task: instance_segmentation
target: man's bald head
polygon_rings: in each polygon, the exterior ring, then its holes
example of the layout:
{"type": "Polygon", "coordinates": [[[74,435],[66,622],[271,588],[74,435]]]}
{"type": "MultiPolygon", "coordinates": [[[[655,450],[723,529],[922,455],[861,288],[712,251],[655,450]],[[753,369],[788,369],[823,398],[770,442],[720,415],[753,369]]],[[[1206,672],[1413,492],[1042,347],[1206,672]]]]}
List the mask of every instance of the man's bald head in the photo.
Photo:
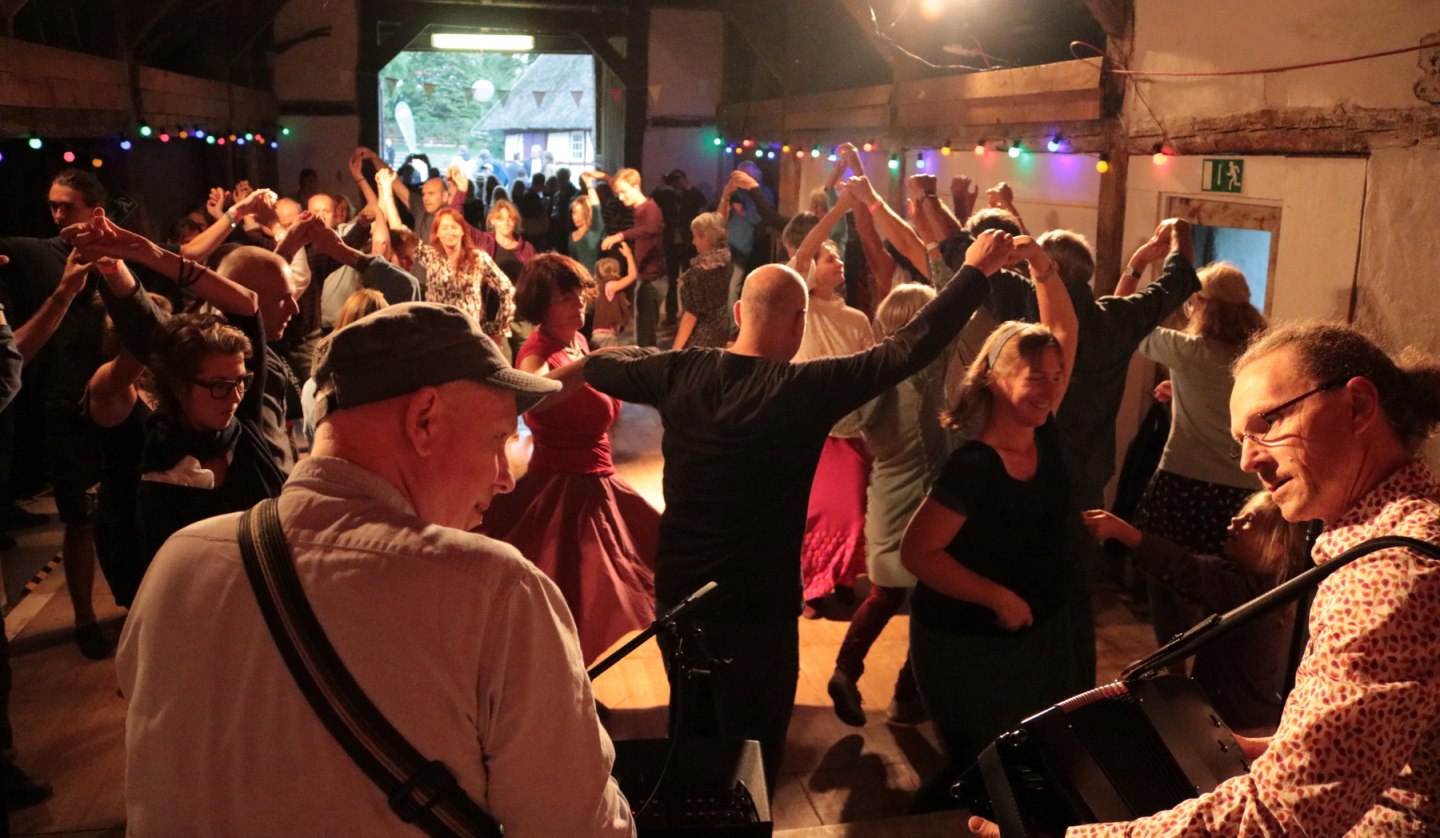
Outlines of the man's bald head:
{"type": "Polygon", "coordinates": [[[274,210],[281,227],[287,229],[294,224],[302,209],[298,202],[290,198],[281,198],[276,201],[274,210]]]}
{"type": "Polygon", "coordinates": [[[774,264],[763,266],[750,273],[744,283],[741,298],[736,307],[736,317],[740,327],[740,335],[732,351],[760,356],[779,361],[789,361],[798,349],[803,336],[808,295],[806,284],[797,272],[787,266],[774,264]]]}
{"type": "Polygon", "coordinates": [[[298,309],[295,299],[295,289],[288,264],[277,254],[255,246],[241,246],[231,251],[217,264],[216,271],[236,283],[256,293],[268,340],[278,339],[283,332],[290,318],[298,309]]]}

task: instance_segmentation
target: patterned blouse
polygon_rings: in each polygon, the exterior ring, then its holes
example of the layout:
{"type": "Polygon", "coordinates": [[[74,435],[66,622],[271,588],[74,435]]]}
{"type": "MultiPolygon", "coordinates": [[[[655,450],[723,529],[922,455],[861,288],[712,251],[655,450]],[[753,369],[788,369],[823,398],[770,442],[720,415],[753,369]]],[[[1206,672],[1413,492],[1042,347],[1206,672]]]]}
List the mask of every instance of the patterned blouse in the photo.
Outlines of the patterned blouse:
{"type": "Polygon", "coordinates": [[[475,251],[476,262],[471,269],[462,273],[455,270],[442,252],[427,244],[421,243],[416,250],[416,261],[425,271],[425,301],[457,306],[478,321],[486,334],[498,340],[509,336],[515,312],[513,285],[488,254],[479,250],[475,251]]]}
{"type": "MultiPolygon", "coordinates": [[[[1227,780],[1210,793],[1153,816],[1132,822],[1071,827],[1066,836],[1412,836],[1440,834],[1440,616],[1440,563],[1401,548],[1364,556],[1331,576],[1319,586],[1310,616],[1311,637],[1275,736],[1247,774],[1227,780]]],[[[1440,545],[1440,484],[1424,463],[1416,459],[1394,473],[1318,539],[1313,556],[1321,564],[1366,540],[1383,535],[1405,535],[1440,545]]]]}

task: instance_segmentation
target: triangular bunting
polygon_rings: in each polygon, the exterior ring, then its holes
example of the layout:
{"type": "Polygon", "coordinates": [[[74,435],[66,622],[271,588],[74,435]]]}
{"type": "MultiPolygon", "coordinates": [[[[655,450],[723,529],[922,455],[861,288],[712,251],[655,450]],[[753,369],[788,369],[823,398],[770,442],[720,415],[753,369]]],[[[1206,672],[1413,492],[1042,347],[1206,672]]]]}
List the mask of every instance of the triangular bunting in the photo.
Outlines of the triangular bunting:
{"type": "Polygon", "coordinates": [[[389,96],[393,96],[395,92],[398,82],[398,80],[394,78],[384,78],[383,81],[385,86],[386,94],[389,96]]]}
{"type": "Polygon", "coordinates": [[[648,89],[651,103],[653,104],[658,102],[661,90],[661,85],[656,84],[654,85],[649,85],[648,89]]]}
{"type": "Polygon", "coordinates": [[[610,94],[613,101],[618,104],[622,101],[623,91],[624,89],[620,87],[615,87],[610,89],[610,94]]]}
{"type": "Polygon", "coordinates": [[[532,91],[535,100],[536,108],[542,107],[546,96],[546,91],[532,91]]]}
{"type": "Polygon", "coordinates": [[[571,93],[573,100],[578,107],[582,102],[584,91],[582,90],[572,90],[571,93]]]}
{"type": "Polygon", "coordinates": [[[432,97],[436,89],[436,84],[427,82],[423,85],[425,96],[428,98],[432,97]]]}

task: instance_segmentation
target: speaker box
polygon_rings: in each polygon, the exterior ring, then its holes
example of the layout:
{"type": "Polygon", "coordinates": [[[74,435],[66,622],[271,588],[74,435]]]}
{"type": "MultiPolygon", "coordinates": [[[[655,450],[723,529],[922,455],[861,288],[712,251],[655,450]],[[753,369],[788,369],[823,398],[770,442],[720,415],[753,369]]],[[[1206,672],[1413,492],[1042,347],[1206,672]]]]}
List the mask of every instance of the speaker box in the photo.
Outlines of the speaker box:
{"type": "Polygon", "coordinates": [[[638,838],[769,838],[773,831],[760,748],[755,740],[712,738],[688,738],[681,742],[665,768],[672,742],[669,738],[614,741],[616,756],[613,772],[635,815],[638,838]]]}

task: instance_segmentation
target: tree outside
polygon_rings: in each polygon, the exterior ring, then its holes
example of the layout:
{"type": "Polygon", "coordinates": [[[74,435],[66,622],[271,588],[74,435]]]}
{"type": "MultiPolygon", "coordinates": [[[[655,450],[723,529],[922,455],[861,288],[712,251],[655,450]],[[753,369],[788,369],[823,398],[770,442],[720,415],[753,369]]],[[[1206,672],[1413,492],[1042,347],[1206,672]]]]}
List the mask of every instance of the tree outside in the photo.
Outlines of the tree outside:
{"type": "Polygon", "coordinates": [[[463,143],[474,154],[485,148],[498,158],[503,155],[504,138],[501,132],[488,132],[472,137],[471,129],[489,110],[501,104],[532,58],[528,53],[465,52],[455,51],[403,51],[380,72],[381,133],[382,155],[393,154],[392,163],[397,164],[413,151],[396,112],[407,109],[413,119],[413,150],[428,156],[432,164],[443,168],[463,143]]]}

